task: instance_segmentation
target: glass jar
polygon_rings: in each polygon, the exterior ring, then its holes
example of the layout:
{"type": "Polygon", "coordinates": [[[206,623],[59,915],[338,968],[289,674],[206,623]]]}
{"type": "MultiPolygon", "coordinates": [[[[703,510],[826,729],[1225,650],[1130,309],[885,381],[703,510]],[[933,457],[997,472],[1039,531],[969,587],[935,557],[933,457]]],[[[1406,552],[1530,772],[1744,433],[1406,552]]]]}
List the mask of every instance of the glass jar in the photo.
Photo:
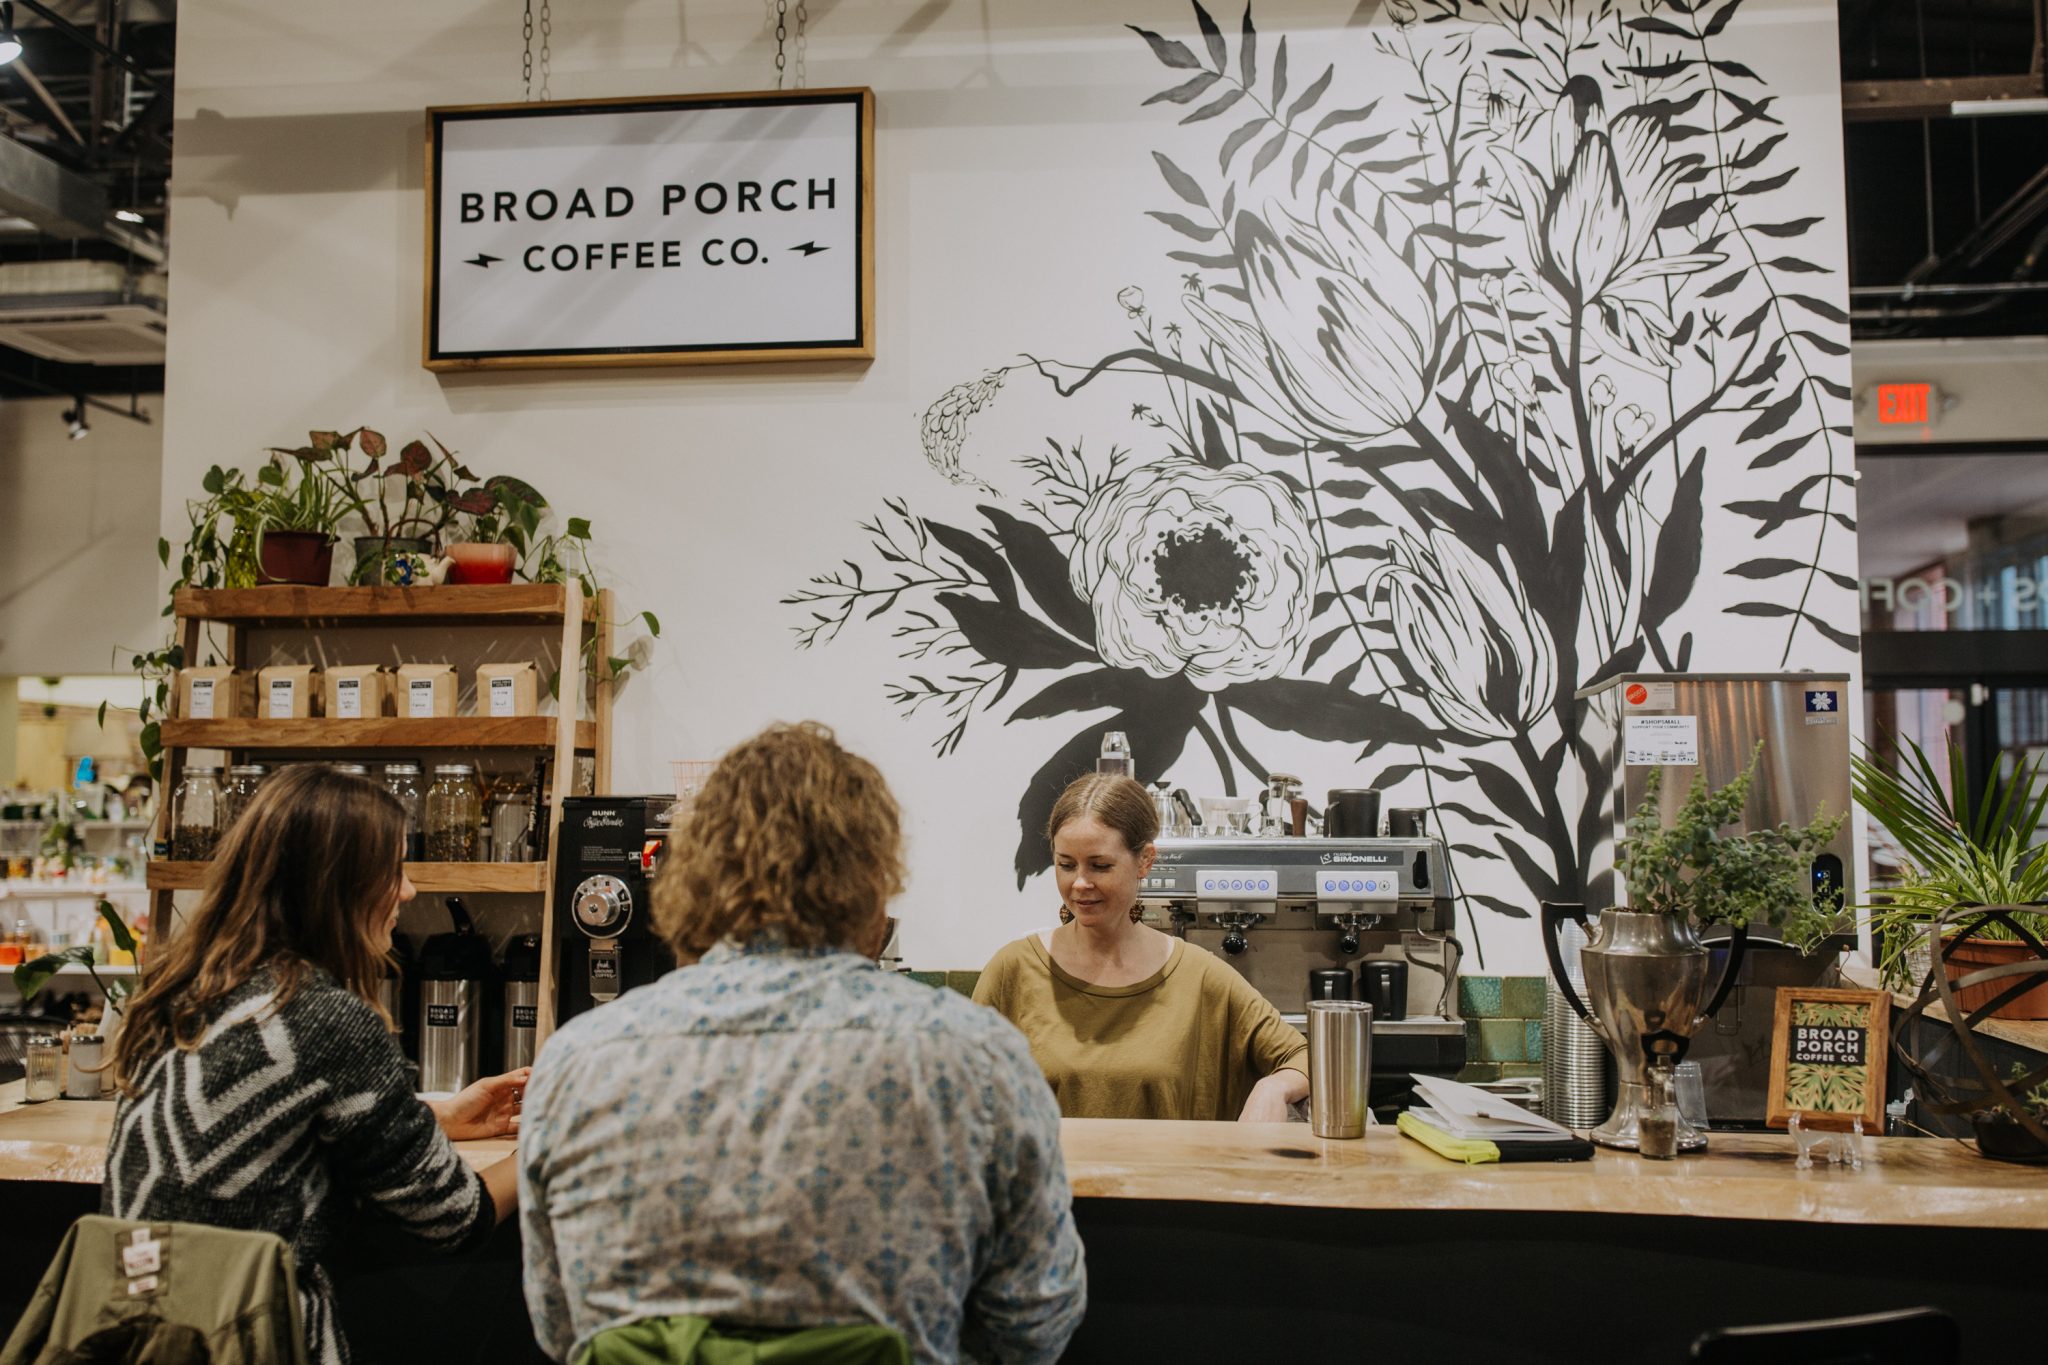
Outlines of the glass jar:
{"type": "Polygon", "coordinates": [[[495,862],[527,862],[533,859],[530,837],[534,818],[533,787],[524,780],[512,780],[494,787],[490,800],[488,827],[489,831],[489,860],[495,862]]]}
{"type": "Polygon", "coordinates": [[[435,764],[435,780],[426,793],[424,803],[425,859],[430,862],[470,862],[478,860],[479,833],[482,820],[482,803],[474,765],[466,763],[435,764]]]}
{"type": "Polygon", "coordinates": [[[367,778],[370,774],[367,765],[360,762],[344,761],[338,761],[330,764],[334,771],[349,775],[367,778]]]}
{"type": "Polygon", "coordinates": [[[58,1099],[62,1089],[63,1053],[61,1040],[52,1035],[33,1035],[27,1041],[24,1101],[30,1104],[58,1099]]]}
{"type": "Polygon", "coordinates": [[[224,782],[220,824],[223,834],[234,826],[269,773],[268,765],[259,763],[232,765],[224,782]]]}
{"type": "Polygon", "coordinates": [[[222,815],[223,795],[218,767],[196,766],[188,768],[173,797],[172,812],[172,859],[180,861],[206,861],[213,857],[223,832],[222,815]]]}
{"type": "Polygon", "coordinates": [[[415,862],[425,860],[424,810],[420,766],[414,762],[395,762],[384,765],[385,786],[406,810],[404,860],[415,862]]]}

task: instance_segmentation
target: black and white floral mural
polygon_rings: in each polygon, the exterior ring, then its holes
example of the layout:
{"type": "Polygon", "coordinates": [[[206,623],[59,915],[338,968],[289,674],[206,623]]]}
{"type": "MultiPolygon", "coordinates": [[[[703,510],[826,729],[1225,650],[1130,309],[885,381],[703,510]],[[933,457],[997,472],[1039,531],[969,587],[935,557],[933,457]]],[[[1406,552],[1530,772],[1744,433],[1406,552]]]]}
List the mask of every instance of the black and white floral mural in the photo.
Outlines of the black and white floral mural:
{"type": "Polygon", "coordinates": [[[1841,667],[1856,647],[1846,319],[1836,274],[1838,193],[1807,193],[1756,38],[1729,56],[1757,0],[1387,0],[1372,28],[1337,45],[1261,33],[1250,8],[1227,29],[1197,2],[1178,33],[1131,27],[1131,61],[1155,66],[1160,86],[1133,114],[1162,128],[1150,221],[1104,225],[1132,245],[1123,340],[1098,354],[1058,355],[1043,337],[935,397],[918,433],[934,475],[973,495],[974,517],[930,515],[911,490],[883,501],[843,560],[788,594],[802,649],[826,649],[847,630],[888,631],[903,673],[874,681],[950,762],[989,724],[1038,726],[1047,738],[1037,771],[1020,773],[1014,869],[1020,886],[1049,861],[1039,831],[1056,792],[1092,761],[1106,729],[1130,735],[1140,777],[1229,792],[1255,791],[1270,770],[1262,745],[1328,745],[1331,785],[1376,785],[1429,808],[1456,851],[1464,922],[1483,954],[1486,924],[1574,891],[1603,812],[1569,796],[1595,757],[1576,738],[1573,692],[1627,669],[1841,667]],[[1041,431],[1031,447],[978,438],[993,409],[1023,407],[1041,431]],[[1729,638],[1742,645],[1704,658],[1700,637],[1729,638]]]}

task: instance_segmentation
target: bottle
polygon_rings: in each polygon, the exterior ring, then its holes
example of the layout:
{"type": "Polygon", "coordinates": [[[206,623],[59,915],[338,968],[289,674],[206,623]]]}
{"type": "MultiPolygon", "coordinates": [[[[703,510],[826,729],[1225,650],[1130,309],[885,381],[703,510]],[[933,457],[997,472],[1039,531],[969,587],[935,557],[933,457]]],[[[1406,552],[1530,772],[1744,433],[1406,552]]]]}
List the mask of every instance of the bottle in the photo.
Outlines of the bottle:
{"type": "Polygon", "coordinates": [[[62,1092],[63,1049],[61,1041],[53,1035],[36,1035],[28,1038],[26,1052],[26,1070],[23,1100],[27,1103],[37,1103],[58,1099],[62,1092]]]}
{"type": "Polygon", "coordinates": [[[1134,771],[1133,758],[1128,740],[1124,732],[1111,731],[1104,732],[1096,768],[1097,774],[1132,776],[1134,771]]]}
{"type": "Polygon", "coordinates": [[[408,861],[423,861],[425,857],[424,809],[421,785],[421,771],[417,762],[395,762],[384,765],[386,787],[405,809],[406,814],[404,859],[408,861]]]}
{"type": "Polygon", "coordinates": [[[432,862],[477,862],[482,809],[474,765],[465,762],[435,765],[435,779],[424,799],[425,860],[432,862]]]}
{"type": "Polygon", "coordinates": [[[223,832],[221,821],[222,791],[219,780],[219,768],[212,766],[195,766],[188,768],[173,797],[172,816],[172,859],[182,861],[203,861],[212,859],[223,832]]]}

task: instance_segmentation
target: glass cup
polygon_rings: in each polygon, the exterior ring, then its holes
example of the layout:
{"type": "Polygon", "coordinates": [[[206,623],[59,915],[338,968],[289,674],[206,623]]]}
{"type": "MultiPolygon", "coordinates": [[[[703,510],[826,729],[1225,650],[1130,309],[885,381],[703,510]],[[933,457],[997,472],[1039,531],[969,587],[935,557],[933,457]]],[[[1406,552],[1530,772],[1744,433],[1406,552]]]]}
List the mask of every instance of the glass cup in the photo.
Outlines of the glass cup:
{"type": "Polygon", "coordinates": [[[1708,1131],[1709,1124],[1701,1065],[1695,1061],[1681,1062],[1675,1069],[1674,1084],[1676,1104],[1681,1118],[1687,1127],[1697,1131],[1708,1131]]]}

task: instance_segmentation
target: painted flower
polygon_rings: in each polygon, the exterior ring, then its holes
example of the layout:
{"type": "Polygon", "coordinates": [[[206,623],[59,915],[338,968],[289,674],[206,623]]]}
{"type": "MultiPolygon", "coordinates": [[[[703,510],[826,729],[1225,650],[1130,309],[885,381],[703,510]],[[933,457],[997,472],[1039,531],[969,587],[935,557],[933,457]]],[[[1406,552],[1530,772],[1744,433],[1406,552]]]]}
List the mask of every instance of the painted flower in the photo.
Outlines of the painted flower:
{"type": "Polygon", "coordinates": [[[1177,456],[1139,467],[1097,489],[1077,519],[1068,569],[1072,588],[1093,609],[1099,654],[1114,667],[1138,669],[1157,679],[1182,674],[1204,692],[1279,676],[1299,651],[1310,614],[1318,556],[1306,514],[1292,490],[1271,475],[1241,462],[1220,469],[1177,456]]]}
{"type": "Polygon", "coordinates": [[[1629,404],[1617,411],[1614,417],[1614,427],[1622,449],[1626,451],[1639,448],[1651,433],[1654,427],[1654,421],[1639,405],[1629,404]]]}
{"type": "Polygon", "coordinates": [[[1191,298],[1186,304],[1217,345],[1234,379],[1249,397],[1275,415],[1286,415],[1328,439],[1349,443],[1371,440],[1407,423],[1416,415],[1431,387],[1441,342],[1432,264],[1421,275],[1376,227],[1362,222],[1333,198],[1324,198],[1316,223],[1305,222],[1276,206],[1265,219],[1241,211],[1233,227],[1233,238],[1252,315],[1250,322],[1191,298]]]}
{"type": "Polygon", "coordinates": [[[1669,157],[1664,123],[1658,117],[1633,111],[1608,120],[1600,86],[1590,77],[1571,78],[1549,116],[1548,167],[1516,155],[1505,160],[1538,278],[1569,313],[1592,308],[1619,348],[1666,368],[1675,362],[1669,345],[1674,328],[1664,304],[1639,286],[1658,278],[1697,272],[1725,261],[1723,253],[1657,254],[1656,229],[1680,184],[1699,163],[1698,156],[1669,157]]]}
{"type": "Polygon", "coordinates": [[[1369,600],[1386,590],[1393,629],[1408,662],[1426,684],[1425,701],[1447,726],[1472,738],[1507,739],[1530,728],[1549,710],[1559,680],[1553,638],[1517,580],[1502,570],[1496,550],[1473,547],[1436,528],[1421,539],[1405,531],[1391,547],[1391,561],[1369,573],[1364,586],[1369,600]]]}
{"type": "Polygon", "coordinates": [[[1125,310],[1128,316],[1135,319],[1143,316],[1146,310],[1145,297],[1141,288],[1137,286],[1125,286],[1116,296],[1118,304],[1125,310]]]}
{"type": "Polygon", "coordinates": [[[952,483],[988,487],[985,483],[964,471],[961,460],[968,419],[992,402],[1004,382],[1006,371],[998,369],[988,371],[978,380],[956,385],[928,408],[920,422],[920,440],[929,465],[952,483]]]}

